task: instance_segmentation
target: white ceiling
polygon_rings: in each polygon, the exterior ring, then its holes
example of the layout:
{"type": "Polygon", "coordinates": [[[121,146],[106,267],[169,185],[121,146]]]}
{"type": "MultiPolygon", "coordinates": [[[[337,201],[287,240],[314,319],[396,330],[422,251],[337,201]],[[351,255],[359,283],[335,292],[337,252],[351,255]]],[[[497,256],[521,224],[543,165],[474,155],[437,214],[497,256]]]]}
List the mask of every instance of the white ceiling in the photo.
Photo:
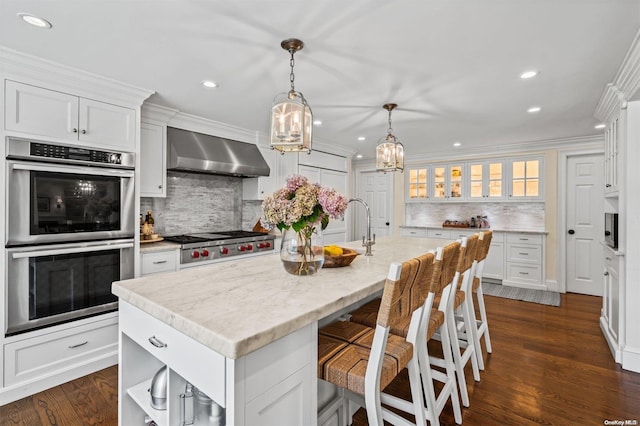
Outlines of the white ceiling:
{"type": "Polygon", "coordinates": [[[393,115],[394,134],[403,141],[408,157],[450,152],[455,155],[454,141],[463,143],[459,151],[599,134],[593,112],[606,84],[612,81],[640,25],[640,0],[368,0],[210,1],[179,0],[0,0],[0,45],[158,92],[149,100],[188,113],[253,130],[268,132],[270,107],[274,95],[289,89],[289,58],[279,41],[292,37],[303,39],[306,47],[296,55],[296,89],[304,93],[321,125],[314,130],[318,140],[349,147],[371,159],[377,140],[386,134],[387,112],[381,106],[390,101],[400,105],[393,115]],[[26,24],[15,16],[22,11],[48,19],[54,27],[46,31],[26,24]],[[518,74],[531,68],[542,72],[533,80],[521,80],[518,74]],[[221,87],[205,90],[199,83],[205,79],[215,80],[221,87]],[[532,115],[525,111],[532,105],[542,106],[542,111],[532,115]]]}

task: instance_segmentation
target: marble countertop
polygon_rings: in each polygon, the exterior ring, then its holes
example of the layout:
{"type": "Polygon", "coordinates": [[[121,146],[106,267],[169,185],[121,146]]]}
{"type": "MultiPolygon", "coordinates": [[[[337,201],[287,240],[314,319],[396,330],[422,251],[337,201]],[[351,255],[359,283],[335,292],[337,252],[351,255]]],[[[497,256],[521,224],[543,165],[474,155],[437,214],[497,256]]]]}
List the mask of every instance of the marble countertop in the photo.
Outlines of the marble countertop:
{"type": "MultiPolygon", "coordinates": [[[[322,269],[316,276],[300,277],[286,273],[277,254],[261,256],[143,277],[113,283],[112,290],[123,301],[131,304],[197,341],[229,358],[235,359],[262,347],[300,328],[336,312],[381,290],[391,263],[404,261],[446,244],[447,240],[384,237],[378,239],[373,248],[373,256],[360,255],[348,267],[322,269]]],[[[340,244],[346,247],[361,249],[361,241],[340,244]]]]}
{"type": "Polygon", "coordinates": [[[181,244],[167,241],[157,241],[159,242],[145,243],[140,243],[140,253],[144,253],[175,250],[180,248],[180,245],[181,244]]]}
{"type": "Polygon", "coordinates": [[[462,231],[472,231],[476,232],[480,231],[491,230],[495,232],[508,232],[519,233],[542,234],[548,234],[548,231],[541,229],[528,229],[513,227],[515,228],[501,228],[497,227],[483,228],[470,228],[444,227],[440,225],[425,225],[421,226],[415,225],[401,225],[400,228],[425,229],[440,229],[462,231]]]}

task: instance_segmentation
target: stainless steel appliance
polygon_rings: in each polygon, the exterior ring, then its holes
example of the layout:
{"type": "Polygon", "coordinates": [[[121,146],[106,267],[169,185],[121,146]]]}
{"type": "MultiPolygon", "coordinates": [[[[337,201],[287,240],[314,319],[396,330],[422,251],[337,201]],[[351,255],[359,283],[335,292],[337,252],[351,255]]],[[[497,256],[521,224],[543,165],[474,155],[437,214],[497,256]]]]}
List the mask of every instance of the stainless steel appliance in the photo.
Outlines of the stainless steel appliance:
{"type": "Polygon", "coordinates": [[[605,223],[604,227],[605,241],[606,244],[613,248],[618,248],[618,213],[605,213],[605,223]]]}
{"type": "Polygon", "coordinates": [[[49,144],[10,137],[7,142],[7,216],[6,231],[7,239],[5,243],[7,247],[32,244],[71,242],[133,237],[136,225],[134,214],[134,154],[49,144]]]}
{"type": "Polygon", "coordinates": [[[10,335],[111,311],[117,310],[117,299],[111,292],[111,282],[134,277],[134,234],[136,226],[134,202],[134,154],[97,150],[90,148],[52,144],[16,138],[7,138],[6,162],[6,257],[6,287],[5,304],[7,320],[5,334],[10,335]]]}
{"type": "Polygon", "coordinates": [[[222,260],[233,257],[261,255],[273,252],[275,236],[259,232],[239,231],[222,231],[224,232],[201,233],[164,237],[165,241],[171,241],[181,244],[181,263],[182,267],[196,266],[222,260]]]}
{"type": "Polygon", "coordinates": [[[11,335],[80,318],[116,310],[118,298],[111,293],[111,282],[134,277],[134,243],[133,238],[101,242],[90,242],[20,247],[7,249],[7,295],[6,300],[7,324],[6,335],[11,335]]]}

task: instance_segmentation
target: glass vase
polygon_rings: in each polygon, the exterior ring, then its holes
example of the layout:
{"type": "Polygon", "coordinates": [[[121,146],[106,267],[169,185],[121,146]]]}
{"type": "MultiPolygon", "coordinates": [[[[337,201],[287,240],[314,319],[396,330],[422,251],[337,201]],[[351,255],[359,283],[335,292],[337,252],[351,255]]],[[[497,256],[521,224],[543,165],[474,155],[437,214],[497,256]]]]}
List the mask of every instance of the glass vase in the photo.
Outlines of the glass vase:
{"type": "Polygon", "coordinates": [[[306,227],[297,232],[292,229],[286,230],[283,235],[281,246],[280,256],[285,270],[289,273],[295,275],[314,275],[321,269],[324,263],[324,249],[322,232],[319,226],[313,227],[306,227]]]}

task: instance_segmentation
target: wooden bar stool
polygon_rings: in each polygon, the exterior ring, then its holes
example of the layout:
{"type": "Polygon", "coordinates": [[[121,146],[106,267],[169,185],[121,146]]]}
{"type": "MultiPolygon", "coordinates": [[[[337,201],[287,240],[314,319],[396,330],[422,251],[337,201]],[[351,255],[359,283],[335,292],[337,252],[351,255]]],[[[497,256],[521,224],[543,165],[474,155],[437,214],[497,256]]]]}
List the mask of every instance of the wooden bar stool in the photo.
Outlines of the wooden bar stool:
{"type": "MultiPolygon", "coordinates": [[[[474,340],[472,334],[475,327],[469,324],[475,324],[467,303],[465,303],[466,295],[464,288],[468,287],[478,242],[478,234],[462,238],[459,257],[452,280],[451,290],[449,294],[443,294],[439,301],[439,305],[444,314],[451,345],[461,399],[464,406],[468,407],[470,403],[464,372],[464,368],[469,361],[471,362],[473,374],[475,381],[480,381],[479,369],[474,340]],[[457,319],[455,313],[457,309],[461,314],[457,319]]],[[[432,357],[430,362],[445,369],[445,364],[442,359],[432,357]]],[[[441,341],[443,337],[441,332],[433,337],[441,341]]]]}
{"type": "MultiPolygon", "coordinates": [[[[410,324],[414,312],[409,312],[411,294],[415,291],[416,275],[420,267],[420,263],[416,258],[409,261],[391,265],[385,284],[379,310],[375,329],[353,323],[341,321],[323,328],[319,335],[318,377],[345,390],[338,395],[355,402],[359,405],[366,407],[369,424],[382,426],[385,420],[393,424],[414,424],[396,413],[382,407],[382,391],[405,367],[409,370],[412,399],[420,402],[415,405],[391,396],[384,396],[384,403],[403,409],[410,405],[410,413],[414,415],[417,424],[425,424],[424,411],[422,405],[423,398],[417,359],[414,356],[414,346],[408,339],[389,333],[392,327],[403,328],[408,316],[410,324]],[[347,340],[334,338],[331,334],[336,334],[336,329],[348,336],[347,340]]],[[[415,328],[419,323],[421,310],[417,310],[419,316],[414,320],[415,328]]],[[[326,408],[319,413],[319,419],[323,419],[326,414],[326,408]]],[[[330,410],[336,404],[328,404],[330,410]]]]}
{"type": "MultiPolygon", "coordinates": [[[[480,315],[480,320],[476,320],[478,341],[477,342],[477,355],[479,359],[479,366],[482,368],[484,364],[482,358],[482,351],[480,343],[480,339],[484,337],[487,354],[492,352],[487,316],[482,286],[482,277],[484,264],[490,249],[492,238],[492,231],[490,231],[481,232],[479,238],[479,247],[476,256],[476,263],[472,286],[472,293],[476,293],[478,308],[480,315]]],[[[471,308],[475,314],[475,308],[473,305],[473,294],[470,294],[471,308]]]]}
{"type": "MultiPolygon", "coordinates": [[[[398,334],[405,337],[414,343],[414,352],[418,359],[426,405],[425,410],[425,416],[433,426],[439,424],[439,416],[450,397],[456,422],[461,425],[462,419],[457,391],[455,367],[451,350],[451,345],[444,319],[444,312],[439,310],[434,304],[435,297],[444,291],[449,292],[458,260],[460,243],[453,243],[443,249],[439,247],[433,265],[433,272],[418,273],[417,279],[421,288],[425,289],[427,296],[424,300],[423,312],[419,328],[416,335],[412,337],[410,329],[405,328],[392,328],[391,333],[398,334]],[[442,346],[444,372],[431,368],[427,343],[436,332],[443,333],[442,346]],[[435,391],[434,379],[443,384],[438,395],[435,391]],[[442,274],[444,268],[446,274],[442,274]]],[[[370,326],[375,323],[376,313],[373,309],[379,305],[379,300],[375,300],[352,313],[351,321],[370,326]]],[[[430,255],[425,255],[418,258],[424,264],[429,264],[430,255]]],[[[419,292],[415,292],[416,297],[422,297],[419,292]]]]}

